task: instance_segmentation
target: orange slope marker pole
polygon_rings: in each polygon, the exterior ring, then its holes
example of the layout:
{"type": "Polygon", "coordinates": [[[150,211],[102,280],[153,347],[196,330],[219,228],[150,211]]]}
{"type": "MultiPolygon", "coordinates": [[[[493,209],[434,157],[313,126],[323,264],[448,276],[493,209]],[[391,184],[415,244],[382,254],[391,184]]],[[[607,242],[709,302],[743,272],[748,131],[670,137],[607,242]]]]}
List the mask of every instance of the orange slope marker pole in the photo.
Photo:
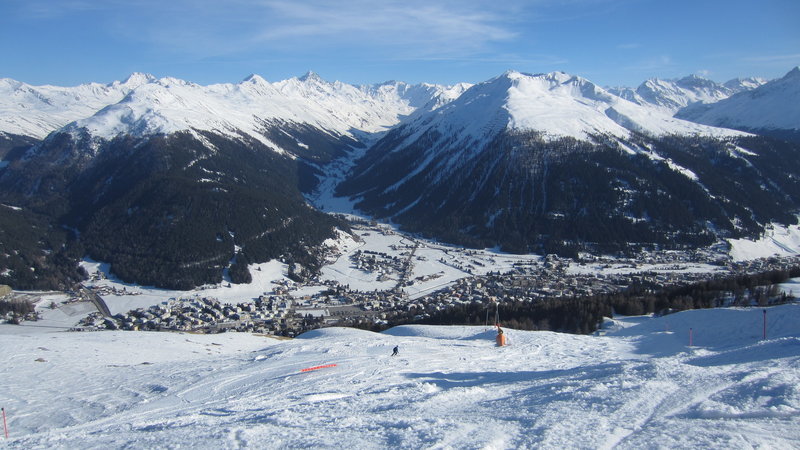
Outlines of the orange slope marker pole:
{"type": "Polygon", "coordinates": [[[337,367],[337,364],[326,364],[328,365],[323,365],[306,368],[300,370],[300,372],[308,372],[325,368],[337,367]]]}
{"type": "Polygon", "coordinates": [[[3,425],[4,425],[5,438],[8,439],[9,436],[8,431],[6,419],[6,415],[5,410],[6,409],[2,408],[3,425]]]}

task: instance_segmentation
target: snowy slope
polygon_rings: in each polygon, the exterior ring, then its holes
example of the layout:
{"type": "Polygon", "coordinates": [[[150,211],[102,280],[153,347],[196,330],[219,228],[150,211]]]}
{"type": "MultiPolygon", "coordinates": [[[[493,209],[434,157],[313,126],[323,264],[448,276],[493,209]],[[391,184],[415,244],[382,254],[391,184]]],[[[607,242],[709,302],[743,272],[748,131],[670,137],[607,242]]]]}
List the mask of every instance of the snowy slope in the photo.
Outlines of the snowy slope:
{"type": "Polygon", "coordinates": [[[770,224],[758,240],[738,239],[729,239],[728,241],[731,247],[730,254],[734,261],[740,261],[777,256],[787,256],[800,254],[800,225],[793,225],[785,226],[778,224],[770,224]]]}
{"type": "Polygon", "coordinates": [[[790,71],[783,77],[765,84],[753,90],[742,92],[731,97],[713,104],[687,108],[679,112],[677,116],[689,120],[710,125],[754,130],[763,129],[800,130],[800,82],[800,66],[790,71]]]}
{"type": "Polygon", "coordinates": [[[51,132],[75,120],[90,116],[107,105],[120,102],[132,89],[156,80],[149,74],[133,73],[126,81],[107,84],[91,83],[73,87],[43,86],[33,86],[7,78],[0,79],[0,132],[11,133],[41,139],[51,132]]]}
{"type": "Polygon", "coordinates": [[[732,134],[728,131],[697,126],[688,122],[677,120],[615,97],[586,79],[562,73],[551,73],[546,75],[528,76],[520,74],[512,74],[512,79],[516,81],[509,91],[508,109],[511,114],[510,128],[542,130],[549,134],[573,136],[580,139],[595,133],[607,134],[620,137],[627,137],[630,131],[644,132],[656,135],[671,134],[699,134],[719,136],[732,134]]]}
{"type": "Polygon", "coordinates": [[[796,325],[800,319],[800,304],[768,308],[768,340],[761,341],[762,309],[728,309],[684,312],[660,318],[639,317],[619,318],[609,323],[602,337],[508,330],[509,347],[495,348],[493,330],[482,327],[403,326],[378,334],[352,329],[333,328],[314,331],[288,342],[243,334],[202,335],[132,332],[64,333],[26,327],[0,326],[5,350],[0,357],[0,395],[8,417],[9,439],[3,443],[10,448],[451,448],[793,448],[800,444],[800,340],[796,325]],[[687,347],[689,328],[693,330],[694,347],[687,347]],[[389,356],[394,345],[401,349],[398,358],[389,356]],[[301,369],[334,365],[306,372],[301,369]]]}

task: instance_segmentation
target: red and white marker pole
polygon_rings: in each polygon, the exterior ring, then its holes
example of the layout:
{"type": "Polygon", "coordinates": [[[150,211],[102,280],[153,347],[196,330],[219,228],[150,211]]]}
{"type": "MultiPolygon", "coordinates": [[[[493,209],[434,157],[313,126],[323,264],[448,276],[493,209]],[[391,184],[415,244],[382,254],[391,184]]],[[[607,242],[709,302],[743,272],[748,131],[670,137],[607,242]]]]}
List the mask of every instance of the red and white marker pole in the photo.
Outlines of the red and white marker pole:
{"type": "Polygon", "coordinates": [[[8,439],[9,435],[7,426],[5,409],[1,407],[2,411],[3,423],[4,426],[5,438],[8,439]]]}

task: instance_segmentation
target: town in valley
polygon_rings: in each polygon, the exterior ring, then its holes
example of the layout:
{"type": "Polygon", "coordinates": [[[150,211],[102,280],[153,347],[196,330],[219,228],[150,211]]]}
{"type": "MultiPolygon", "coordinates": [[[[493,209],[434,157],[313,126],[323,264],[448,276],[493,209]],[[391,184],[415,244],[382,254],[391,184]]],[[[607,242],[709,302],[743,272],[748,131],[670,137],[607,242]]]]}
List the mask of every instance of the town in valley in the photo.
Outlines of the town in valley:
{"type": "MultiPolygon", "coordinates": [[[[800,257],[792,256],[761,258],[735,262],[724,251],[723,246],[702,250],[644,252],[634,257],[601,257],[583,254],[576,260],[555,256],[516,255],[444,245],[399,232],[390,226],[351,218],[354,239],[348,243],[331,246],[327,265],[317,275],[288,277],[287,265],[256,266],[251,269],[256,274],[268,272],[269,283],[254,283],[248,292],[226,282],[219,286],[208,286],[189,292],[156,290],[114,281],[98,265],[87,280],[74,290],[63,294],[7,291],[6,300],[29,300],[39,311],[59,309],[75,320],[72,330],[117,330],[185,331],[209,333],[236,331],[293,336],[309,329],[355,322],[381,324],[400,317],[416,321],[456,304],[478,302],[486,304],[508,301],[543,302],[556,298],[588,296],[618,292],[632,285],[655,287],[677,286],[711,279],[789,269],[800,264],[800,257]],[[142,305],[124,310],[124,305],[142,305]],[[152,297],[153,291],[162,297],[152,297]]],[[[29,313],[22,320],[36,320],[37,313],[29,313]]]]}

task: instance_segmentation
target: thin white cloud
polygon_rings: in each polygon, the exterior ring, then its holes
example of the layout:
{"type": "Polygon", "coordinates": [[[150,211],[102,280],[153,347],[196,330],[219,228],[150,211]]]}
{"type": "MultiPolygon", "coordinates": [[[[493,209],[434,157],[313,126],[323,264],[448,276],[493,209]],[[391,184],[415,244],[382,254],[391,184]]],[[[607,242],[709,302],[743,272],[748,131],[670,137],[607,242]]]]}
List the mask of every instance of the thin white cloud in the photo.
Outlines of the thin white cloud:
{"type": "Polygon", "coordinates": [[[84,0],[65,0],[61,1],[45,0],[5,0],[9,1],[15,14],[22,18],[31,19],[56,19],[69,14],[100,10],[107,8],[113,4],[113,0],[107,3],[101,2],[95,2],[84,0]]]}
{"type": "Polygon", "coordinates": [[[792,54],[770,55],[765,55],[749,57],[741,59],[746,62],[763,62],[770,63],[777,62],[781,63],[786,62],[800,62],[800,53],[796,53],[792,54]]]}
{"type": "MultiPolygon", "coordinates": [[[[418,57],[413,59],[423,61],[441,61],[464,62],[496,64],[504,64],[516,68],[524,66],[541,66],[548,67],[566,64],[568,60],[556,55],[527,55],[505,54],[477,54],[479,55],[466,56],[462,57],[456,56],[440,56],[418,57]]],[[[397,60],[401,60],[406,59],[398,57],[397,60]]]]}
{"type": "MultiPolygon", "coordinates": [[[[562,59],[550,56],[514,57],[494,55],[548,51],[544,44],[531,41],[529,32],[536,23],[558,11],[559,15],[571,13],[575,8],[564,9],[558,0],[434,0],[350,0],[342,3],[324,0],[138,0],[9,0],[29,16],[56,17],[66,21],[71,15],[92,14],[98,28],[111,40],[146,44],[146,50],[153,58],[174,58],[191,61],[247,55],[256,58],[328,54],[333,58],[343,57],[394,60],[474,60],[507,59],[514,64],[530,60],[557,65],[562,59]]],[[[570,0],[574,6],[614,3],[621,0],[570,0]]]]}
{"type": "Polygon", "coordinates": [[[141,0],[133,1],[111,0],[9,0],[18,15],[30,18],[68,20],[77,15],[92,14],[99,30],[103,30],[111,39],[148,44],[157,53],[165,52],[192,58],[202,58],[270,51],[283,52],[312,53],[328,49],[333,53],[343,48],[356,53],[384,54],[388,57],[470,56],[491,49],[494,43],[513,42],[518,36],[518,31],[513,28],[522,12],[529,10],[532,3],[521,0],[508,0],[507,5],[487,0],[398,0],[333,2],[322,0],[229,0],[223,2],[212,0],[141,0]]]}
{"type": "Polygon", "coordinates": [[[676,66],[676,64],[669,55],[659,55],[631,64],[624,68],[625,70],[638,71],[662,71],[676,66]]]}
{"type": "Polygon", "coordinates": [[[362,47],[382,46],[394,49],[416,47],[424,54],[443,52],[449,54],[455,54],[479,50],[491,43],[513,39],[517,34],[506,25],[506,16],[496,11],[492,11],[475,2],[442,2],[434,3],[418,0],[356,1],[339,4],[317,1],[299,3],[294,1],[270,0],[262,3],[268,10],[269,17],[264,23],[264,30],[255,36],[255,40],[265,45],[276,46],[328,46],[341,44],[362,47]]]}

